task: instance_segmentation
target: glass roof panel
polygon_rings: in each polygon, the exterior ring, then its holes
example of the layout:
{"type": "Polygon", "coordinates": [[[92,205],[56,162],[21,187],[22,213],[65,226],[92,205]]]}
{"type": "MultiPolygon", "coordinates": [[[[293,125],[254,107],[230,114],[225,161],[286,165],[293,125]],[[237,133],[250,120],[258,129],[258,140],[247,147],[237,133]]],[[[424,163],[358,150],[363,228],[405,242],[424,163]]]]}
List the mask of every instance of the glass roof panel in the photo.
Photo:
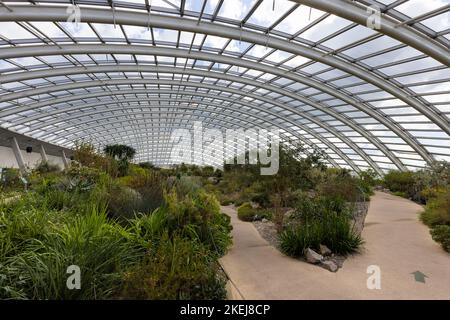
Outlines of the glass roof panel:
{"type": "MultiPolygon", "coordinates": [[[[235,20],[242,20],[248,13],[257,1],[258,0],[228,0],[223,2],[218,14],[219,16],[235,20]]],[[[186,4],[194,2],[201,4],[201,1],[197,0],[188,0],[186,4]]],[[[215,3],[219,1],[215,0],[211,2],[215,3]]],[[[200,11],[201,8],[199,8],[195,11],[200,11]]]]}
{"type": "Polygon", "coordinates": [[[270,26],[279,19],[290,9],[295,5],[293,2],[287,1],[279,1],[267,0],[263,0],[262,2],[254,12],[248,22],[254,24],[261,26],[270,26]]]}
{"type": "MultiPolygon", "coordinates": [[[[180,14],[182,0],[153,0],[152,14],[180,19],[166,30],[169,20],[149,26],[116,25],[114,20],[102,19],[102,23],[84,20],[77,25],[58,18],[52,21],[12,21],[0,23],[3,48],[23,46],[24,50],[0,60],[1,86],[0,122],[3,126],[45,139],[70,144],[73,138],[85,135],[100,144],[106,141],[105,134],[116,141],[128,141],[138,146],[141,159],[152,155],[150,148],[143,148],[150,130],[166,135],[176,126],[191,126],[196,119],[203,119],[212,126],[235,127],[249,125],[277,125],[294,139],[301,138],[327,151],[332,158],[345,167],[368,168],[376,161],[383,170],[394,165],[396,157],[409,166],[420,166],[430,160],[417,154],[417,150],[424,150],[434,158],[450,155],[439,139],[448,139],[450,112],[450,69],[440,60],[386,35],[335,15],[283,0],[231,0],[185,1],[185,15],[180,14]],[[180,50],[184,55],[189,51],[189,59],[171,57],[169,51],[155,57],[152,53],[152,31],[158,50],[180,50]],[[131,50],[116,50],[112,45],[108,54],[92,51],[90,44],[119,44],[131,50]],[[213,57],[222,50],[227,59],[242,59],[239,67],[231,61],[222,64],[213,57]],[[49,52],[36,58],[34,50],[25,49],[29,45],[47,46],[49,52]],[[248,37],[241,42],[237,37],[240,21],[248,37]],[[201,21],[215,23],[214,34],[201,26],[201,21]],[[208,61],[198,55],[198,50],[212,54],[208,61]],[[135,49],[149,47],[149,56],[135,49]],[[161,114],[148,114],[148,110],[160,110],[161,114]],[[394,153],[378,147],[380,142],[394,153]],[[80,43],[88,45],[71,52],[80,43]],[[199,29],[192,23],[193,19],[199,21],[199,29]],[[198,109],[178,109],[181,105],[198,109]],[[176,67],[176,74],[165,67],[176,67]],[[370,154],[371,158],[361,157],[363,153],[370,154]],[[329,48],[336,50],[324,53],[329,48]]],[[[383,4],[392,4],[385,13],[403,19],[397,10],[413,18],[421,15],[420,23],[412,23],[407,27],[421,34],[428,44],[448,44],[449,10],[427,16],[427,13],[449,4],[448,0],[400,1],[382,0],[383,4]],[[442,33],[435,37],[429,28],[442,33]]],[[[115,1],[114,19],[124,11],[148,18],[144,0],[115,1]]],[[[87,3],[95,4],[96,10],[113,11],[108,0],[80,3],[81,7],[89,10],[87,3]]],[[[159,145],[155,144],[157,158],[163,159],[167,138],[159,145]]],[[[22,0],[21,5],[33,5],[22,0]]]]}

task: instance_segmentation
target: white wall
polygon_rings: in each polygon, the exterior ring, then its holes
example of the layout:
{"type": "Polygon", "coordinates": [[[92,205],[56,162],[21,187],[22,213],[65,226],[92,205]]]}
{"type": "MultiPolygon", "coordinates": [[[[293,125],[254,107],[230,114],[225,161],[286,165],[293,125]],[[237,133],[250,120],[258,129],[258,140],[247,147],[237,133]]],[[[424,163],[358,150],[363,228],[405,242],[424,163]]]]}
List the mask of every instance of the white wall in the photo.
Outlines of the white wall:
{"type": "MultiPolygon", "coordinates": [[[[18,164],[15,157],[14,153],[12,149],[8,147],[0,146],[0,168],[18,168],[18,164]]],[[[41,162],[41,157],[40,153],[33,152],[28,154],[25,150],[21,150],[22,155],[24,159],[25,164],[30,168],[34,168],[38,164],[41,162]]],[[[57,156],[47,155],[49,163],[55,164],[63,168],[64,166],[62,158],[57,156]]]]}

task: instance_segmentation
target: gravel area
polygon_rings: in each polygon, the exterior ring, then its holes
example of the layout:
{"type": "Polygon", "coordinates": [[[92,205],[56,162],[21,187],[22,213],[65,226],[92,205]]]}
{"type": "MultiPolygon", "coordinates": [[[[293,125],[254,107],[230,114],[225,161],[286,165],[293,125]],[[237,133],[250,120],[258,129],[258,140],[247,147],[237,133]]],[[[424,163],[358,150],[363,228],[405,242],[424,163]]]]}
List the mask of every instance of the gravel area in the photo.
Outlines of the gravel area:
{"type": "Polygon", "coordinates": [[[253,224],[260,234],[268,243],[277,248],[279,247],[279,243],[275,225],[273,222],[269,221],[265,222],[259,221],[254,221],[253,224]]]}

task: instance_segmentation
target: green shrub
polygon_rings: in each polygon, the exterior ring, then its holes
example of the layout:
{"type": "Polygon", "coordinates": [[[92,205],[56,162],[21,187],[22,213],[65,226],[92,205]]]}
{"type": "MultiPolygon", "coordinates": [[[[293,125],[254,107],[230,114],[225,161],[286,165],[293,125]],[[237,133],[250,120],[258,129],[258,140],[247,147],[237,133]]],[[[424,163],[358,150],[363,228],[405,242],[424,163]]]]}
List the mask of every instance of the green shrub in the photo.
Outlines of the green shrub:
{"type": "Polygon", "coordinates": [[[166,206],[162,208],[167,211],[167,227],[170,234],[179,232],[189,238],[198,240],[207,246],[211,251],[216,252],[219,256],[225,253],[231,242],[231,238],[229,234],[231,228],[229,218],[220,212],[220,207],[215,197],[200,190],[194,194],[180,198],[175,189],[166,195],[166,206]]]}
{"type": "Polygon", "coordinates": [[[42,174],[45,173],[59,172],[61,170],[59,166],[55,164],[50,163],[47,161],[41,161],[36,167],[34,170],[35,171],[42,174]]]}
{"type": "Polygon", "coordinates": [[[362,243],[360,236],[354,231],[350,223],[352,216],[351,208],[347,205],[345,200],[340,197],[325,197],[321,196],[314,198],[305,195],[298,203],[296,208],[290,219],[291,219],[289,226],[279,235],[280,247],[286,254],[293,256],[302,256],[305,248],[319,249],[319,245],[323,244],[329,247],[333,252],[341,254],[347,254],[357,250],[362,243]]]}
{"type": "Polygon", "coordinates": [[[445,224],[450,225],[450,187],[446,187],[448,188],[436,194],[436,197],[431,199],[427,204],[424,211],[421,215],[421,220],[426,224],[430,226],[445,224]]]}
{"type": "Polygon", "coordinates": [[[407,195],[411,195],[414,191],[414,184],[415,180],[414,177],[414,173],[410,171],[397,171],[393,170],[388,172],[384,177],[384,183],[383,181],[384,186],[394,192],[398,192],[397,191],[406,193],[407,195]]]}
{"type": "Polygon", "coordinates": [[[50,232],[35,235],[24,243],[20,252],[3,260],[4,268],[2,268],[0,291],[0,298],[9,298],[11,293],[29,299],[102,299],[110,297],[113,291],[120,283],[123,270],[139,262],[144,249],[128,240],[131,238],[127,231],[118,225],[107,220],[105,211],[93,208],[91,214],[75,217],[71,223],[66,223],[60,226],[56,225],[52,226],[50,232]],[[82,285],[80,290],[69,290],[66,285],[67,269],[69,265],[76,265],[80,267],[82,285]]]}
{"type": "Polygon", "coordinates": [[[296,257],[304,255],[305,249],[310,248],[318,250],[321,243],[330,248],[334,253],[343,254],[348,254],[357,251],[362,243],[361,237],[355,233],[350,224],[347,216],[334,213],[324,214],[321,219],[315,219],[288,228],[279,235],[280,247],[285,254],[296,257]]]}
{"type": "Polygon", "coordinates": [[[255,217],[256,213],[251,204],[252,203],[246,202],[239,206],[237,210],[238,218],[243,221],[253,221],[255,217]]]}
{"type": "Polygon", "coordinates": [[[19,170],[18,169],[10,168],[3,168],[2,174],[1,179],[2,177],[1,184],[3,189],[23,189],[23,183],[20,178],[21,175],[19,170]]]}
{"type": "Polygon", "coordinates": [[[430,233],[431,233],[433,239],[437,242],[442,243],[441,244],[445,251],[450,252],[450,226],[446,225],[438,225],[431,229],[430,233]]]}
{"type": "Polygon", "coordinates": [[[348,214],[348,209],[346,203],[342,198],[338,197],[330,197],[320,196],[313,198],[306,195],[303,195],[299,200],[296,205],[294,212],[291,219],[296,219],[302,222],[309,221],[315,219],[321,219],[323,215],[331,213],[344,214],[348,214]]]}
{"type": "MultiPolygon", "coordinates": [[[[225,297],[225,279],[221,274],[217,259],[226,252],[231,243],[230,218],[220,212],[220,207],[214,195],[205,192],[193,177],[176,181],[147,169],[130,165],[129,170],[131,176],[114,178],[95,168],[76,167],[64,172],[40,174],[36,172],[33,176],[33,189],[13,201],[0,201],[0,299],[76,299],[139,298],[216,299],[225,297]],[[73,264],[81,268],[82,290],[67,290],[67,267],[73,264]],[[126,219],[126,223],[119,224],[117,218],[126,219]]],[[[87,153],[86,160],[93,155],[87,153]]]]}
{"type": "Polygon", "coordinates": [[[209,255],[209,251],[203,247],[201,243],[196,243],[176,234],[171,237],[165,232],[156,248],[151,249],[154,251],[147,254],[143,263],[136,267],[126,274],[122,290],[119,294],[119,297],[138,299],[194,299],[198,300],[209,299],[224,299],[226,296],[225,285],[225,278],[218,276],[219,272],[219,267],[214,258],[209,255]]]}
{"type": "Polygon", "coordinates": [[[398,191],[392,193],[395,194],[393,195],[400,197],[406,198],[408,197],[406,192],[398,191]]]}
{"type": "Polygon", "coordinates": [[[327,197],[336,198],[340,198],[346,201],[350,202],[354,202],[363,201],[367,200],[371,193],[371,188],[367,186],[362,187],[361,179],[351,176],[350,172],[346,170],[328,169],[323,179],[323,181],[318,184],[316,188],[319,195],[327,197]]]}
{"type": "Polygon", "coordinates": [[[108,213],[110,217],[117,218],[123,220],[127,220],[133,218],[136,213],[141,211],[143,204],[143,200],[141,194],[135,190],[129,187],[120,185],[119,184],[115,184],[110,187],[108,194],[108,213]]]}
{"type": "Polygon", "coordinates": [[[164,204],[164,190],[166,186],[166,180],[159,172],[146,170],[142,168],[131,166],[132,169],[130,170],[133,175],[122,177],[117,180],[120,185],[128,187],[136,191],[140,194],[141,198],[139,205],[135,203],[132,211],[136,211],[145,213],[149,213],[164,204]]]}

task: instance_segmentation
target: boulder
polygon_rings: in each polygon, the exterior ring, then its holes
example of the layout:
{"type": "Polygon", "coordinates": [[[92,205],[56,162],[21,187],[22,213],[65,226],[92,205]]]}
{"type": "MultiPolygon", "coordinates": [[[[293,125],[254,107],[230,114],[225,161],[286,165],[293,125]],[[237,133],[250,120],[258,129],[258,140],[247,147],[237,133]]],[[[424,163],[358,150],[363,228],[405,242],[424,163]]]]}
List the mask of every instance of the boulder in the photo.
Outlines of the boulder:
{"type": "Polygon", "coordinates": [[[323,256],[319,254],[313,250],[309,248],[308,247],[305,251],[305,254],[306,260],[308,263],[317,264],[323,261],[323,256]]]}
{"type": "Polygon", "coordinates": [[[263,223],[267,223],[268,221],[268,219],[264,218],[262,220],[263,223]]]}
{"type": "Polygon", "coordinates": [[[332,251],[325,245],[320,244],[319,247],[320,251],[319,249],[320,254],[324,256],[328,256],[332,254],[332,251]]]}
{"type": "Polygon", "coordinates": [[[330,260],[326,261],[323,261],[321,264],[321,266],[328,270],[332,272],[336,272],[338,269],[338,267],[336,263],[330,260]]]}

